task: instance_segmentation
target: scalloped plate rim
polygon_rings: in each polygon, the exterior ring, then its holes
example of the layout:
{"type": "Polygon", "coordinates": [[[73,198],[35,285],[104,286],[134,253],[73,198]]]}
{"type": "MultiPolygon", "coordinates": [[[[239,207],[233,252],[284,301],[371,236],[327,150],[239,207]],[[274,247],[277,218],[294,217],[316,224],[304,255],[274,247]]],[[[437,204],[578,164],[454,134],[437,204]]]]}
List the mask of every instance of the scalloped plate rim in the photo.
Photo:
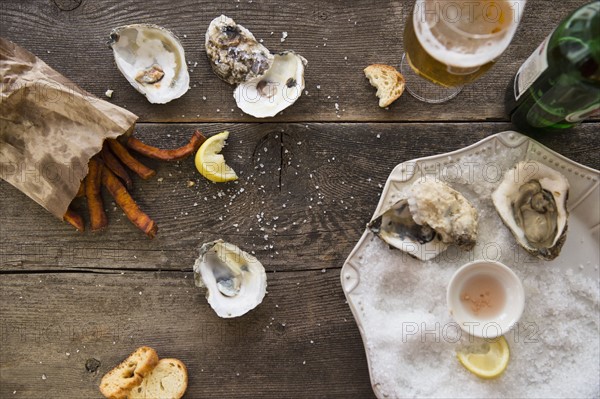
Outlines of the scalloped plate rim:
{"type": "MultiPolygon", "coordinates": [[[[574,161],[559,153],[550,149],[537,141],[525,135],[515,131],[510,130],[493,134],[465,147],[449,152],[440,154],[417,158],[403,162],[395,166],[388,177],[385,185],[381,193],[380,199],[374,212],[372,218],[377,216],[387,197],[387,193],[390,189],[391,183],[393,183],[392,177],[405,165],[409,163],[413,163],[419,165],[425,162],[458,155],[472,151],[483,146],[489,142],[496,140],[500,141],[507,149],[513,149],[521,146],[527,142],[527,154],[532,145],[536,145],[550,155],[564,162],[574,168],[579,168],[582,174],[591,175],[596,175],[596,190],[598,185],[597,180],[600,175],[600,171],[574,161]],[[507,142],[513,140],[519,143],[513,147],[509,146],[507,142]]],[[[351,265],[352,260],[357,252],[368,238],[376,236],[365,227],[365,229],[359,240],[346,259],[340,271],[340,278],[342,289],[360,332],[367,361],[370,379],[373,391],[378,398],[383,399],[389,398],[389,396],[383,394],[379,388],[380,383],[374,380],[371,359],[366,344],[367,339],[363,325],[359,314],[357,311],[350,294],[360,283],[360,275],[354,266],[351,265]],[[356,274],[357,281],[351,284],[351,289],[347,290],[345,284],[344,277],[349,268],[352,268],[356,274]]],[[[403,182],[409,181],[412,177],[411,176],[403,182]]]]}

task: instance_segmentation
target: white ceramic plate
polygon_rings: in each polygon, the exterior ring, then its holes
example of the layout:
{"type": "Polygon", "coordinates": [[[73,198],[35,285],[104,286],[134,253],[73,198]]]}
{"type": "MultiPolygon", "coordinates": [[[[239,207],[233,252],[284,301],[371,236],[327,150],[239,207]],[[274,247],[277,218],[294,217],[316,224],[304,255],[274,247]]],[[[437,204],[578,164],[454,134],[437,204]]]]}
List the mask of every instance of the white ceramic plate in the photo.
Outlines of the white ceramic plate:
{"type": "Polygon", "coordinates": [[[401,163],[393,170],[386,183],[374,216],[399,199],[406,188],[422,175],[432,175],[448,183],[467,197],[480,211],[478,245],[468,253],[455,250],[424,263],[389,248],[367,229],[341,268],[342,287],[361,333],[366,352],[373,389],[378,398],[390,398],[416,396],[475,397],[486,394],[492,396],[530,396],[534,397],[591,395],[597,397],[600,387],[596,381],[579,392],[574,387],[599,373],[600,351],[598,341],[598,294],[600,251],[599,172],[574,162],[552,151],[524,135],[509,131],[496,134],[461,150],[401,163]],[[523,329],[510,340],[512,362],[502,377],[492,382],[480,380],[466,372],[456,361],[452,343],[427,343],[427,330],[418,341],[411,341],[417,334],[408,335],[407,325],[431,328],[428,323],[445,326],[452,321],[445,307],[445,290],[448,277],[464,263],[481,258],[501,261],[513,269],[525,283],[526,299],[525,323],[531,320],[537,330],[537,341],[528,346],[523,344],[523,329]],[[525,159],[539,161],[559,171],[568,178],[570,185],[568,208],[570,213],[567,240],[559,257],[553,261],[546,262],[533,258],[520,248],[497,215],[489,196],[505,172],[517,162],[525,159]],[[526,365],[534,353],[539,353],[540,365],[532,367],[526,365]],[[572,302],[573,309],[562,315],[546,303],[556,302],[555,308],[568,309],[572,302]],[[520,391],[510,385],[528,385],[527,391],[520,391]],[[559,278],[564,278],[566,291],[562,292],[559,278]],[[591,312],[591,321],[583,321],[586,312],[591,312]],[[569,327],[575,329],[577,334],[568,332],[569,327]],[[435,384],[447,384],[446,389],[435,384]],[[423,290],[431,290],[425,297],[423,290]],[[592,343],[584,343],[591,336],[592,343]]]}

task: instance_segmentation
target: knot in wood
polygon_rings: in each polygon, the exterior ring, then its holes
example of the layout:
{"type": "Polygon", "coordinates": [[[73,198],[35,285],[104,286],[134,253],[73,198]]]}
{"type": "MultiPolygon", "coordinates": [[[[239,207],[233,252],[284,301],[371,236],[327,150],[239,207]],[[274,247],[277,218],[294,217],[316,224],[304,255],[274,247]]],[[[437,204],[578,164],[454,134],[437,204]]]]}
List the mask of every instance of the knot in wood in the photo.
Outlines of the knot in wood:
{"type": "Polygon", "coordinates": [[[100,367],[101,363],[100,361],[94,358],[91,358],[86,361],[85,366],[86,370],[91,373],[96,372],[99,367],[100,367]]]}
{"type": "Polygon", "coordinates": [[[65,11],[70,11],[74,10],[80,6],[82,2],[82,0],[53,0],[54,3],[60,10],[65,11]]]}

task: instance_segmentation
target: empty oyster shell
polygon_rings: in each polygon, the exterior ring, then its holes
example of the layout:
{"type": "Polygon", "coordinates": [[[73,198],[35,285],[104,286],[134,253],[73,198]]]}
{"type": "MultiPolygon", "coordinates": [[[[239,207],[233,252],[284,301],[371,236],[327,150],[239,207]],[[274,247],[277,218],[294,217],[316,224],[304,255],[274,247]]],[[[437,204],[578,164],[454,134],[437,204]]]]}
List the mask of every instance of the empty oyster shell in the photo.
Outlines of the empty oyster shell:
{"type": "Polygon", "coordinates": [[[261,303],[266,293],[266,274],[263,265],[253,256],[243,251],[233,244],[227,243],[222,240],[204,243],[200,249],[200,255],[193,267],[196,286],[208,288],[206,296],[209,304],[219,317],[226,318],[238,317],[248,312],[261,303]]]}
{"type": "Polygon", "coordinates": [[[492,195],[492,199],[498,213],[517,241],[523,248],[533,255],[544,260],[551,260],[557,257],[566,239],[568,212],[566,207],[569,189],[569,182],[562,174],[547,166],[535,161],[522,161],[517,164],[505,174],[504,178],[492,195]]]}
{"type": "Polygon", "coordinates": [[[368,228],[391,246],[401,250],[421,260],[430,260],[446,250],[449,245],[454,244],[464,250],[470,250],[475,246],[477,237],[478,217],[477,211],[469,201],[460,193],[442,182],[431,180],[415,181],[410,188],[406,197],[397,202],[368,224],[368,228]]]}
{"type": "Polygon", "coordinates": [[[184,49],[175,35],[165,28],[149,24],[134,24],[115,28],[111,33],[109,43],[112,49],[117,67],[135,89],[146,96],[149,102],[163,104],[180,97],[189,90],[189,76],[185,59],[184,49]]]}
{"type": "Polygon", "coordinates": [[[240,84],[234,91],[234,97],[239,108],[247,114],[260,118],[273,116],[294,103],[300,96],[305,87],[304,76],[304,68],[307,62],[305,58],[290,51],[275,55],[271,68],[264,74],[240,84]]]}
{"type": "Polygon", "coordinates": [[[236,85],[262,75],[270,68],[273,61],[273,56],[268,49],[258,42],[252,33],[241,25],[236,24],[234,20],[224,15],[212,19],[206,33],[205,45],[208,58],[215,74],[227,83],[236,85]]]}

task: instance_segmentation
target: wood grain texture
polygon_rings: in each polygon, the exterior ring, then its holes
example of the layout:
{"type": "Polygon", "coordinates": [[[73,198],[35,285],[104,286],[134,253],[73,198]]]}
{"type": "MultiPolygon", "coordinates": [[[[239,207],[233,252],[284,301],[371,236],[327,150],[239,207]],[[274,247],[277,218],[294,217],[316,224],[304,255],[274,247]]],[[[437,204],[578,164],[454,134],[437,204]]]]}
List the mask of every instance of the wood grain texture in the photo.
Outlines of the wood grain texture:
{"type": "Polygon", "coordinates": [[[486,121],[507,120],[503,104],[505,88],[522,63],[567,13],[588,0],[529,0],[525,9],[525,16],[512,44],[489,73],[466,89],[455,99],[445,104],[435,105],[421,103],[406,93],[386,111],[378,107],[374,89],[369,84],[362,71],[370,63],[385,63],[399,67],[403,51],[402,36],[405,18],[410,14],[413,0],[394,1],[378,0],[329,1],[303,0],[292,2],[279,0],[215,2],[206,0],[177,2],[177,7],[169,0],[142,2],[133,0],[89,1],[62,1],[17,0],[1,2],[1,34],[33,52],[84,89],[103,98],[106,89],[114,89],[114,96],[110,101],[140,115],[140,121],[162,122],[257,121],[239,111],[233,98],[233,87],[221,81],[212,73],[204,48],[204,35],[210,20],[223,13],[250,29],[272,52],[293,49],[307,58],[306,87],[308,93],[272,121],[465,121],[469,120],[486,121]],[[151,105],[131,87],[117,69],[111,52],[106,45],[109,33],[115,27],[133,23],[154,23],[172,29],[181,39],[191,71],[191,89],[185,96],[166,105],[151,105]],[[288,32],[288,37],[282,42],[282,32],[288,32]]]}
{"type": "MultiPolygon", "coordinates": [[[[133,198],[160,226],[157,238],[151,242],[131,224],[105,193],[109,226],[104,232],[79,234],[4,181],[0,181],[0,398],[101,398],[97,387],[102,375],[140,345],[154,346],[162,357],[177,357],[187,365],[190,375],[187,398],[373,398],[362,341],[339,282],[339,270],[372,215],[384,183],[394,166],[404,161],[459,149],[497,132],[510,129],[503,105],[504,89],[520,65],[565,15],[588,0],[529,0],[524,19],[511,46],[487,75],[448,104],[424,105],[406,94],[387,110],[379,109],[374,91],[361,70],[375,62],[398,66],[402,53],[402,29],[414,1],[355,0],[239,1],[174,1],[9,0],[0,2],[0,34],[33,52],[83,88],[104,99],[105,90],[114,89],[113,102],[141,116],[136,135],[149,144],[169,149],[185,144],[196,127],[209,136],[226,129],[232,133],[224,156],[241,177],[237,183],[211,184],[196,172],[192,158],[172,163],[143,159],[158,175],[145,182],[134,176],[133,198]],[[250,29],[273,52],[292,48],[307,58],[306,93],[295,105],[266,122],[244,115],[235,105],[232,88],[213,75],[204,51],[204,33],[211,19],[223,13],[250,29]],[[156,23],[174,31],[183,43],[190,69],[191,89],[185,96],[166,105],[150,105],[119,73],[106,43],[111,28],[132,23],[156,23]],[[267,268],[269,292],[262,305],[243,317],[231,320],[219,319],[208,305],[201,290],[194,287],[191,269],[200,244],[220,237],[254,253],[267,268]]],[[[598,122],[588,122],[570,132],[535,137],[543,144],[580,163],[599,169],[598,122]]],[[[86,210],[82,201],[75,209],[86,210]]]]}
{"type": "Polygon", "coordinates": [[[188,398],[373,398],[361,339],[340,286],[338,272],[317,272],[268,273],[268,294],[260,306],[243,317],[235,319],[219,319],[208,305],[203,292],[194,286],[192,273],[164,273],[86,274],[80,273],[3,275],[0,281],[0,341],[2,345],[0,384],[0,398],[101,398],[98,386],[101,377],[137,347],[147,345],[156,349],[160,357],[176,357],[186,364],[189,373],[188,398]],[[101,364],[95,372],[86,371],[86,361],[96,358],[101,364]]]}
{"type": "MultiPolygon", "coordinates": [[[[0,271],[101,269],[191,270],[199,244],[222,238],[256,254],[270,271],[295,270],[316,270],[340,267],[360,236],[376,205],[385,180],[396,164],[416,158],[443,153],[470,145],[491,134],[510,129],[507,123],[398,124],[388,123],[366,124],[203,124],[195,125],[139,124],[136,135],[151,144],[168,148],[183,144],[197,127],[209,136],[229,128],[231,135],[223,154],[241,178],[236,183],[212,184],[198,174],[191,159],[170,163],[144,159],[149,166],[157,170],[157,175],[146,182],[135,177],[132,193],[141,208],[159,224],[158,237],[151,241],[138,231],[115,206],[111,198],[105,195],[109,225],[104,232],[78,234],[71,226],[56,219],[4,181],[0,182],[0,234],[0,271]]],[[[570,132],[536,137],[545,145],[576,161],[597,169],[600,165],[600,157],[596,140],[598,124],[588,123],[570,132]]],[[[85,215],[84,204],[76,203],[79,207],[85,215]]]]}

